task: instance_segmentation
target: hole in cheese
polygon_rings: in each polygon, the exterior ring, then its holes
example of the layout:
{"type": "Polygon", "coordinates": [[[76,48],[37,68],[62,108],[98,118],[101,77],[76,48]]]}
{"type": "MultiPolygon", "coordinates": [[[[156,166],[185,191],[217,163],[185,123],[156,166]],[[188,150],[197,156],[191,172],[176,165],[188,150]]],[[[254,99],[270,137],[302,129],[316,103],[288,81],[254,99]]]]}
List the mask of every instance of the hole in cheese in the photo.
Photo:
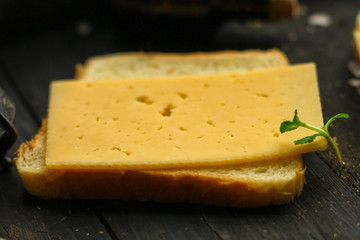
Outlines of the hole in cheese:
{"type": "Polygon", "coordinates": [[[161,112],[160,110],[160,114],[165,117],[170,117],[172,113],[172,110],[176,108],[174,105],[170,104],[168,104],[161,112]]]}
{"type": "Polygon", "coordinates": [[[206,123],[214,127],[215,127],[215,124],[210,120],[209,119],[206,123]]]}
{"type": "Polygon", "coordinates": [[[186,131],[187,132],[189,130],[183,127],[179,127],[177,128],[181,131],[186,131]]]}
{"type": "Polygon", "coordinates": [[[147,104],[149,105],[154,103],[154,102],[153,100],[149,100],[151,99],[147,96],[140,96],[136,98],[136,102],[137,101],[141,103],[147,104]]]}
{"type": "Polygon", "coordinates": [[[181,97],[182,99],[186,99],[188,97],[187,94],[186,94],[182,92],[177,92],[177,95],[181,97]]]}
{"type": "Polygon", "coordinates": [[[268,94],[264,93],[255,93],[255,95],[259,97],[267,98],[270,96],[268,94]]]}

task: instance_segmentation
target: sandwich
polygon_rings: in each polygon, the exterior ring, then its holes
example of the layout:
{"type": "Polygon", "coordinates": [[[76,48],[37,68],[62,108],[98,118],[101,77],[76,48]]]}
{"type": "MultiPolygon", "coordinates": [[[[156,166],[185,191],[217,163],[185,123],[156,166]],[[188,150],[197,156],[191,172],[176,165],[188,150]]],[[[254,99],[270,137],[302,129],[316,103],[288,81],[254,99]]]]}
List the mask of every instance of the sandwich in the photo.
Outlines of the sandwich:
{"type": "MultiPolygon", "coordinates": [[[[26,189],[30,194],[47,199],[61,198],[66,199],[80,198],[85,199],[110,199],[167,202],[187,202],[218,206],[239,207],[259,207],[289,203],[297,196],[301,194],[305,179],[301,153],[323,149],[328,145],[321,140],[312,145],[313,149],[295,148],[297,150],[273,157],[257,155],[253,161],[249,161],[248,155],[241,161],[223,161],[213,162],[205,161],[185,162],[165,163],[160,165],[136,164],[124,166],[111,163],[106,165],[81,163],[76,165],[65,156],[67,151],[56,154],[52,146],[57,145],[57,133],[52,130],[55,123],[54,119],[45,119],[37,135],[28,142],[22,144],[15,159],[17,168],[26,189]],[[60,162],[47,161],[54,158],[48,155],[57,157],[60,162]]],[[[92,83],[98,85],[135,82],[158,81],[162,82],[185,79],[217,78],[221,75],[225,80],[232,76],[239,76],[243,77],[250,73],[266,75],[265,69],[278,69],[274,72],[288,71],[289,63],[285,55],[277,49],[265,51],[247,51],[241,52],[229,51],[214,53],[201,53],[179,54],[138,53],[114,54],[91,58],[82,66],[77,66],[76,81],[64,81],[65,86],[78,82],[83,85],[92,83]]],[[[318,103],[317,113],[318,121],[322,121],[321,110],[318,103]]],[[[140,98],[138,103],[146,103],[150,98],[140,98]]],[[[315,66],[298,66],[305,69],[313,69],[315,66]]],[[[119,147],[122,152],[124,156],[129,155],[119,147]]],[[[317,90],[315,85],[314,95],[316,99],[317,90]]],[[[69,156],[73,156],[73,152],[69,151],[69,156]]],[[[275,131],[272,136],[278,137],[275,131]]]]}

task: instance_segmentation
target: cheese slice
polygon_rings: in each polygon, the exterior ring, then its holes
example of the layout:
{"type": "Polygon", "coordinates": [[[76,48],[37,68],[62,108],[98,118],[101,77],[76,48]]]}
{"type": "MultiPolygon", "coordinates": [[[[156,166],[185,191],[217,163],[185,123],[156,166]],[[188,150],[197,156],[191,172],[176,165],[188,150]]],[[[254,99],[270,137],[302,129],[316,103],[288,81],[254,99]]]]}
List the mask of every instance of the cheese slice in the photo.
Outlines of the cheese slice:
{"type": "Polygon", "coordinates": [[[356,32],[354,32],[354,46],[355,56],[359,63],[360,65],[360,31],[356,32]]]}
{"type": "Polygon", "coordinates": [[[326,149],[327,141],[320,136],[312,143],[295,146],[292,141],[315,133],[303,128],[280,135],[279,128],[281,121],[292,119],[295,109],[298,109],[300,119],[321,128],[323,121],[315,65],[310,63],[294,66],[262,70],[252,72],[203,76],[179,77],[152,79],[129,79],[92,82],[72,81],[57,81],[52,83],[49,110],[46,165],[50,168],[94,169],[101,168],[144,169],[159,168],[193,167],[223,164],[230,164],[298,155],[302,153],[326,149]]]}

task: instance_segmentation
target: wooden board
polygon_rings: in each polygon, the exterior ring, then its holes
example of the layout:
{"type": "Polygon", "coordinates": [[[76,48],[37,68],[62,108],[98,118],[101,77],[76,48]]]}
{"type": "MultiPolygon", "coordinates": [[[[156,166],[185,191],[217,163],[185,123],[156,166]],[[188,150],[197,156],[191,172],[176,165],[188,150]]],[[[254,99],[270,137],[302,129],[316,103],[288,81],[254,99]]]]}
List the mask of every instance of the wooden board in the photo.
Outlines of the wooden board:
{"type": "Polygon", "coordinates": [[[347,68],[348,61],[353,58],[352,35],[356,13],[360,8],[359,2],[355,0],[342,1],[340,5],[335,1],[302,1],[308,12],[293,20],[278,23],[262,21],[232,21],[207,23],[199,20],[191,23],[171,22],[160,24],[139,19],[123,22],[115,9],[107,0],[102,6],[90,7],[88,11],[77,11],[80,6],[75,4],[69,13],[76,14],[63,19],[51,18],[45,23],[38,19],[34,31],[28,29],[31,24],[18,24],[15,32],[5,32],[0,40],[0,85],[15,101],[17,108],[15,125],[19,132],[19,138],[9,155],[19,146],[20,142],[30,139],[36,132],[47,112],[48,84],[53,79],[72,78],[76,64],[91,56],[113,52],[146,50],[151,51],[184,52],[230,49],[267,48],[278,47],[288,55],[292,63],[315,61],[318,67],[319,82],[324,116],[326,120],[336,113],[345,112],[350,114],[350,120],[337,120],[331,132],[336,136],[347,164],[344,168],[337,165],[331,151],[309,154],[304,157],[307,181],[302,195],[293,203],[283,206],[258,209],[241,209],[221,208],[191,204],[176,204],[142,203],[130,201],[43,200],[30,196],[25,192],[15,168],[7,172],[0,172],[0,238],[9,239],[203,239],[360,239],[360,144],[360,95],[346,82],[352,77],[347,68]],[[320,12],[329,14],[333,23],[327,27],[312,26],[308,21],[309,16],[320,12]],[[79,28],[91,27],[90,34],[85,34],[79,28]]]}

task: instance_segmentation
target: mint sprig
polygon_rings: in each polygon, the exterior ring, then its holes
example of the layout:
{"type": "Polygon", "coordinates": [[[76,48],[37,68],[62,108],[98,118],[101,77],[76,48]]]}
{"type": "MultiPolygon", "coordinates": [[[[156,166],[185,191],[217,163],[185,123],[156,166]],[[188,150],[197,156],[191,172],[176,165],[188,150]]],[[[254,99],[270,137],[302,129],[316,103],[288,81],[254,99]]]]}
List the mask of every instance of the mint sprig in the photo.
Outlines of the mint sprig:
{"type": "Polygon", "coordinates": [[[325,137],[328,141],[335,154],[338,163],[342,163],[341,155],[339,150],[335,142],[331,136],[328,130],[329,126],[337,119],[342,118],[349,118],[349,114],[341,113],[336,115],[329,119],[329,121],[321,128],[315,127],[311,125],[301,121],[300,120],[298,116],[297,110],[295,110],[295,114],[293,120],[291,121],[292,120],[283,121],[280,126],[280,132],[283,133],[297,129],[299,127],[303,127],[316,131],[317,133],[313,135],[304,137],[304,138],[294,141],[294,144],[297,145],[302,144],[309,143],[313,142],[316,138],[316,137],[321,136],[325,137]]]}

